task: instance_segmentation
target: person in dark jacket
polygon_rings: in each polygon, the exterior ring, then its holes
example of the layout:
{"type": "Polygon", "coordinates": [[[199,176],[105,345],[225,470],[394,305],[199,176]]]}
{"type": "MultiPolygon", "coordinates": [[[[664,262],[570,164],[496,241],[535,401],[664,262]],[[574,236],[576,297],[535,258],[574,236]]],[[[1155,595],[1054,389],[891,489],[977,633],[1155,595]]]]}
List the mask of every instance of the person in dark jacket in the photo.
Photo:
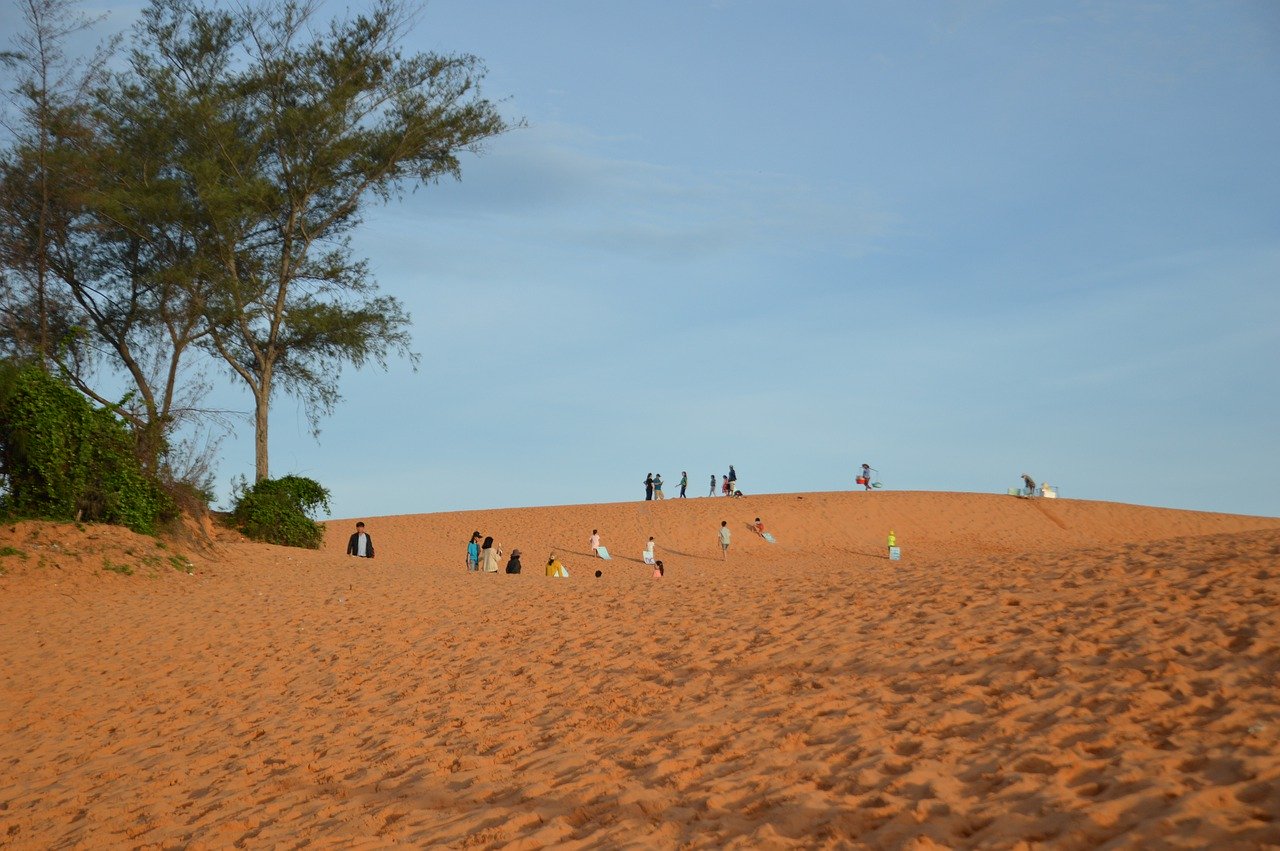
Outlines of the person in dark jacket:
{"type": "Polygon", "coordinates": [[[646,501],[653,499],[654,493],[654,478],[652,473],[648,473],[644,481],[645,489],[645,497],[646,501]]]}
{"type": "Polygon", "coordinates": [[[347,548],[347,555],[369,558],[374,558],[374,549],[371,538],[365,531],[365,525],[363,521],[356,523],[356,532],[350,536],[347,548]]]}
{"type": "Polygon", "coordinates": [[[505,569],[506,574],[520,574],[522,567],[520,560],[521,553],[518,549],[514,549],[511,554],[505,569]]]}

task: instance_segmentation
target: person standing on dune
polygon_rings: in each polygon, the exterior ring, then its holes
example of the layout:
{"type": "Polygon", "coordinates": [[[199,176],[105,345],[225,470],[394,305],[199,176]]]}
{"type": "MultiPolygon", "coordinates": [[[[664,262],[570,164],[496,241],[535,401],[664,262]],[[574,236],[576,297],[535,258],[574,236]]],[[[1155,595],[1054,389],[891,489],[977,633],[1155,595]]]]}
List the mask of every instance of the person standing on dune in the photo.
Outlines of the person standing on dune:
{"type": "Polygon", "coordinates": [[[727,559],[727,552],[730,545],[731,533],[727,525],[727,521],[722,521],[721,527],[719,531],[719,540],[722,551],[722,560],[727,559]]]}
{"type": "Polygon", "coordinates": [[[502,555],[500,547],[496,546],[492,537],[486,537],[481,548],[481,563],[483,572],[491,573],[495,573],[499,572],[500,562],[502,555]]]}
{"type": "Polygon", "coordinates": [[[679,498],[687,498],[686,492],[688,484],[688,476],[687,471],[682,471],[682,476],[680,482],[680,489],[679,498]]]}
{"type": "Polygon", "coordinates": [[[374,550],[371,538],[365,531],[365,523],[361,521],[356,523],[356,532],[350,536],[346,554],[353,556],[365,558],[374,558],[374,550]]]}
{"type": "Polygon", "coordinates": [[[653,499],[654,485],[654,481],[652,473],[648,473],[644,481],[645,487],[645,500],[648,501],[653,499]]]}
{"type": "Polygon", "coordinates": [[[710,486],[709,497],[715,497],[716,482],[716,478],[715,474],[711,474],[710,479],[710,486]]]}
{"type": "Polygon", "coordinates": [[[663,484],[660,472],[653,477],[653,498],[656,500],[660,500],[664,499],[663,490],[663,484]]]}
{"type": "Polygon", "coordinates": [[[474,531],[467,548],[467,568],[468,572],[475,572],[479,570],[480,550],[480,541],[482,536],[479,531],[474,531]]]}

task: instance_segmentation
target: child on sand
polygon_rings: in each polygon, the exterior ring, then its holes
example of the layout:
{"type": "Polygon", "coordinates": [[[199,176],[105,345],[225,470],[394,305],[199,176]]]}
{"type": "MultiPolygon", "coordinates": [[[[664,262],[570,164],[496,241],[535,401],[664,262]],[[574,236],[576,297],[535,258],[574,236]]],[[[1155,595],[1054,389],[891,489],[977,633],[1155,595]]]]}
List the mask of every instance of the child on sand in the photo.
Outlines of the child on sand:
{"type": "Polygon", "coordinates": [[[715,495],[716,485],[716,476],[713,474],[711,474],[710,479],[710,487],[709,496],[713,497],[715,495]]]}
{"type": "Polygon", "coordinates": [[[727,525],[727,521],[722,521],[721,527],[719,531],[719,539],[722,550],[722,559],[727,559],[727,554],[730,544],[731,533],[727,525]]]}
{"type": "Polygon", "coordinates": [[[560,561],[553,552],[549,556],[546,568],[546,573],[547,577],[567,578],[569,574],[566,568],[560,561]]]}
{"type": "Polygon", "coordinates": [[[655,563],[654,570],[652,575],[654,579],[661,579],[664,575],[664,567],[663,562],[659,560],[655,563]]]}
{"type": "Polygon", "coordinates": [[[654,553],[655,545],[655,541],[653,536],[650,536],[643,554],[643,560],[645,564],[655,564],[655,559],[654,553]]]}
{"type": "Polygon", "coordinates": [[[590,538],[589,545],[593,553],[598,555],[598,551],[600,544],[600,536],[597,529],[594,528],[590,538]]]}
{"type": "Polygon", "coordinates": [[[765,533],[765,529],[763,524],[761,518],[757,517],[754,523],[754,530],[758,536],[763,537],[765,533]]]}

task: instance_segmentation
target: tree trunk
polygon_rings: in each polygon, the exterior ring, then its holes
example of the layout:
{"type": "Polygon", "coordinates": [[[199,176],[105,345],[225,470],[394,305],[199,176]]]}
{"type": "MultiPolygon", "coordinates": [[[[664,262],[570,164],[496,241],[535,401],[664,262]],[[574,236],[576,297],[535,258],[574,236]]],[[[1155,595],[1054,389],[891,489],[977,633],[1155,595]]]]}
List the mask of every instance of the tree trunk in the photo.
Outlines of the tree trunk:
{"type": "Polygon", "coordinates": [[[268,443],[269,385],[255,395],[255,483],[269,478],[268,443]]]}

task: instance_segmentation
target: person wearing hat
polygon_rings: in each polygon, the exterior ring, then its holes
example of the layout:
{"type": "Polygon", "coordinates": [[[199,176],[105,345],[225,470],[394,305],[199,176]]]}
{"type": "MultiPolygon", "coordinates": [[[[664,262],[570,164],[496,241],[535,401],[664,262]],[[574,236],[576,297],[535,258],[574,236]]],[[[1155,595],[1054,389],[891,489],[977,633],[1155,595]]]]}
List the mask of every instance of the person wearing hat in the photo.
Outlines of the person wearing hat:
{"type": "Polygon", "coordinates": [[[521,552],[517,549],[513,549],[505,569],[506,574],[520,574],[522,567],[520,560],[521,552]]]}

